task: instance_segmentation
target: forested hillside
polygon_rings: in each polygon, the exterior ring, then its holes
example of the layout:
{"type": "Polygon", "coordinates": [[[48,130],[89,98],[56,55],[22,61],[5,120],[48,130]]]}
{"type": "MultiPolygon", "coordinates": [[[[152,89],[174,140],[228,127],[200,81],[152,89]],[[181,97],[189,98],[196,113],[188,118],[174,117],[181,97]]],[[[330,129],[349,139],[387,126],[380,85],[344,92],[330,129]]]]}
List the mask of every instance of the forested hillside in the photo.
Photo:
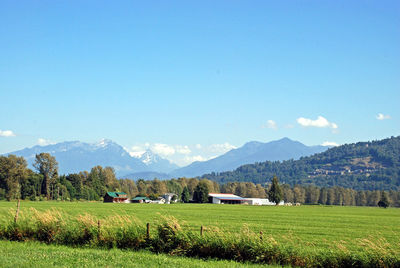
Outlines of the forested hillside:
{"type": "Polygon", "coordinates": [[[214,173],[203,175],[202,178],[206,178],[221,183],[236,181],[246,181],[256,183],[264,183],[274,175],[278,176],[282,182],[292,185],[301,184],[312,184],[322,187],[327,187],[338,186],[360,190],[400,190],[400,136],[382,140],[369,142],[360,142],[352,144],[348,144],[332,148],[324,152],[307,157],[303,157],[298,160],[278,161],[273,162],[269,161],[259,163],[244,165],[231,172],[214,173]]]}

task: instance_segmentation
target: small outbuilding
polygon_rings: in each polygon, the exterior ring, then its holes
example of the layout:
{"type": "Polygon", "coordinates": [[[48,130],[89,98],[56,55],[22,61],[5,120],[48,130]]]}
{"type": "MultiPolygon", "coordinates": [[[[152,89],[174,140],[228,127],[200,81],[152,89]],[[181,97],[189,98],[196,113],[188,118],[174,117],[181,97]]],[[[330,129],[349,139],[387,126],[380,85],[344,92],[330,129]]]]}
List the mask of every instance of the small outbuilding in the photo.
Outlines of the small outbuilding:
{"type": "Polygon", "coordinates": [[[125,203],[128,201],[128,197],[126,193],[122,192],[107,192],[104,197],[104,202],[121,203],[125,203]]]}
{"type": "Polygon", "coordinates": [[[144,196],[139,196],[131,199],[131,203],[149,203],[150,201],[150,199],[148,197],[144,196]]]}

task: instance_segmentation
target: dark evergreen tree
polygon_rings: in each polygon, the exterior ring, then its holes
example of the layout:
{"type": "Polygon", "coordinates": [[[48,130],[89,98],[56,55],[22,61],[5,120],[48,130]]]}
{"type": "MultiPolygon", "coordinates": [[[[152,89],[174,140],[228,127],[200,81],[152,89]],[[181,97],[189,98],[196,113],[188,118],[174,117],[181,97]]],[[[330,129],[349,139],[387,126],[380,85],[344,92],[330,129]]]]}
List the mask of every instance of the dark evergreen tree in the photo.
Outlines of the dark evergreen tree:
{"type": "Polygon", "coordinates": [[[282,199],[282,191],[280,187],[278,178],[275,175],[272,179],[272,184],[268,192],[269,200],[273,202],[277,205],[279,204],[279,203],[282,199]]]}
{"type": "Polygon", "coordinates": [[[190,199],[190,194],[189,190],[187,186],[186,185],[183,189],[182,196],[181,194],[181,199],[183,203],[189,203],[190,199]]]}
{"type": "Polygon", "coordinates": [[[208,198],[209,190],[208,185],[204,182],[199,182],[194,191],[193,198],[194,201],[198,203],[206,203],[208,202],[208,198]]]}
{"type": "Polygon", "coordinates": [[[386,208],[390,205],[388,197],[385,191],[382,191],[380,201],[378,202],[378,206],[381,207],[386,208]]]}

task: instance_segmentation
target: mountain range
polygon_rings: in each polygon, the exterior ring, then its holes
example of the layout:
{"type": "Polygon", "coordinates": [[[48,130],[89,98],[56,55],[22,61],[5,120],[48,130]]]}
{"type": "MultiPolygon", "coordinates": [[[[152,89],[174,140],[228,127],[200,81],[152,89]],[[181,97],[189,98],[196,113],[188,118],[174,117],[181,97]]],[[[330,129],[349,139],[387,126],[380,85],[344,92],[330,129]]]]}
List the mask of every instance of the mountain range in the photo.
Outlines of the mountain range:
{"type": "Polygon", "coordinates": [[[214,172],[220,172],[233,170],[242,165],[258,162],[271,161],[279,161],[293,159],[297,159],[303,156],[307,156],[325,151],[329,147],[323,146],[307,146],[297,141],[294,141],[288,138],[284,138],[282,139],[265,143],[255,141],[249,142],[239,148],[231,150],[220,156],[210,160],[201,162],[197,161],[185,167],[175,170],[169,174],[173,177],[183,177],[181,176],[191,177],[200,176],[207,173],[214,172]]]}
{"type": "Polygon", "coordinates": [[[385,139],[368,142],[360,142],[338,146],[314,155],[303,157],[297,160],[289,160],[278,162],[268,161],[244,165],[232,171],[206,174],[201,177],[220,183],[235,182],[250,182],[263,184],[268,183],[272,177],[276,175],[282,183],[286,183],[293,186],[297,185],[305,185],[309,184],[324,187],[340,186],[346,188],[351,188],[357,190],[400,190],[400,136],[385,139]]]}
{"type": "Polygon", "coordinates": [[[177,165],[171,163],[167,160],[155,155],[151,151],[147,151],[138,157],[132,157],[123,147],[108,139],[104,139],[97,143],[86,143],[78,141],[69,141],[50,145],[42,146],[37,145],[33,147],[9,153],[24,157],[27,161],[30,168],[33,168],[33,164],[35,160],[35,155],[43,152],[47,152],[54,156],[59,164],[59,173],[62,174],[76,173],[87,170],[90,171],[91,168],[98,165],[103,166],[110,166],[114,168],[118,177],[135,172],[142,172],[151,170],[164,172],[176,169],[177,165]]]}
{"type": "Polygon", "coordinates": [[[299,142],[291,140],[287,137],[279,140],[265,143],[255,141],[249,142],[240,148],[234,149],[222,155],[210,160],[201,162],[195,162],[185,167],[180,168],[176,165],[149,150],[134,156],[130,155],[123,147],[110,140],[104,139],[97,143],[86,143],[78,141],[71,141],[43,146],[38,145],[33,147],[9,153],[25,157],[31,169],[35,159],[35,155],[44,152],[49,153],[55,157],[59,164],[59,174],[77,173],[81,171],[88,170],[97,165],[106,166],[110,166],[114,168],[118,177],[137,179],[141,178],[146,179],[152,179],[156,177],[161,179],[165,179],[173,177],[193,177],[212,172],[220,172],[233,170],[242,165],[258,162],[294,159],[325,151],[329,147],[323,146],[307,146],[299,142]]]}

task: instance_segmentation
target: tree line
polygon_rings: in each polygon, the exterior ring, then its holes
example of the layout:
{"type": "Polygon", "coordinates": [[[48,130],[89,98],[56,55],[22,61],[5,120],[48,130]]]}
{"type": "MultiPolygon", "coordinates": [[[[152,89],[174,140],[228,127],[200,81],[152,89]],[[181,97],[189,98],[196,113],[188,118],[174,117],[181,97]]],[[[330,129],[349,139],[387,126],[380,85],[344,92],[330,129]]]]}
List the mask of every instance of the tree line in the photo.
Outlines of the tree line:
{"type": "MultiPolygon", "coordinates": [[[[47,153],[42,153],[35,156],[34,171],[28,168],[26,160],[22,157],[18,157],[14,155],[0,156],[0,199],[12,200],[16,199],[39,200],[101,200],[107,191],[121,191],[127,193],[129,197],[142,196],[147,196],[154,199],[166,193],[175,193],[182,202],[207,202],[209,192],[232,193],[242,197],[263,198],[271,198],[269,181],[271,177],[266,177],[262,183],[244,182],[228,182],[223,184],[204,178],[182,178],[166,180],[141,180],[133,181],[129,179],[117,179],[113,168],[97,166],[93,167],[90,172],[86,171],[65,175],[58,175],[58,164],[55,158],[47,153]]],[[[319,187],[312,185],[294,185],[284,184],[280,186],[282,193],[282,199],[286,202],[307,204],[376,206],[381,199],[382,191],[375,190],[371,191],[356,190],[342,187],[319,187]]],[[[400,192],[392,190],[384,192],[392,206],[400,206],[400,192]]]]}

